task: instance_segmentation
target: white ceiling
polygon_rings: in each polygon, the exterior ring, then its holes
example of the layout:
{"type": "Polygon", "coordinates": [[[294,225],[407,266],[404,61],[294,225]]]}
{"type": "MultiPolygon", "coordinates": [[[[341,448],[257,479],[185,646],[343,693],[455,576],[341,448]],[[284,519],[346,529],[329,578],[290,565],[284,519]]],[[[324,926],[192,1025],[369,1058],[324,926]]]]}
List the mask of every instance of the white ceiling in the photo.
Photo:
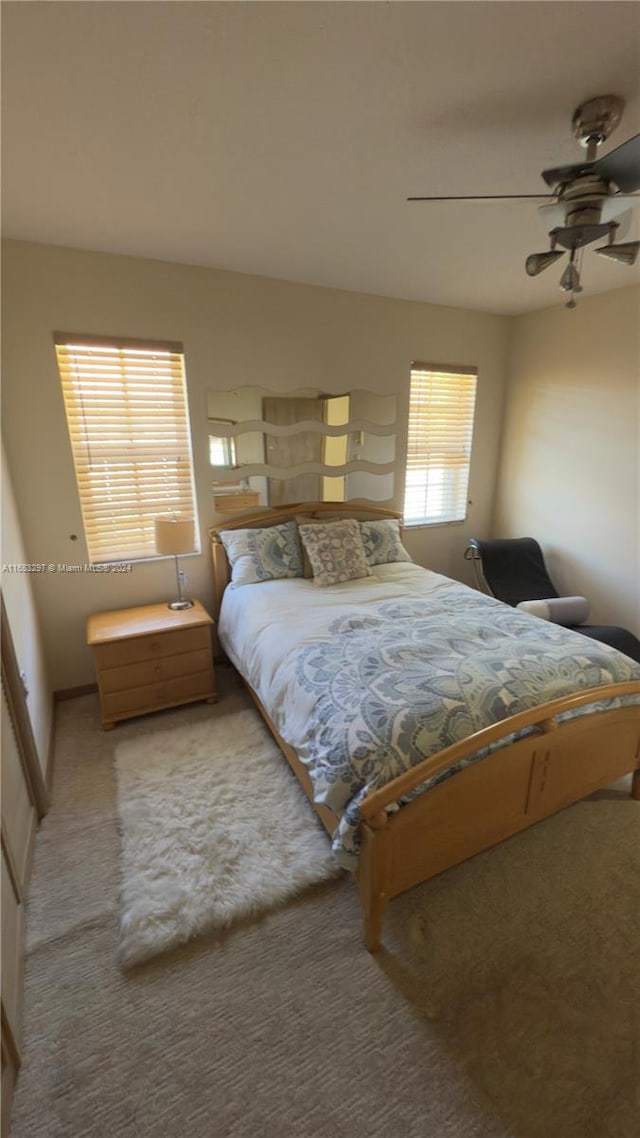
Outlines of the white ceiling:
{"type": "MultiPolygon", "coordinates": [[[[570,134],[575,105],[597,94],[616,93],[628,100],[624,119],[602,151],[613,148],[640,129],[640,5],[634,2],[482,0],[468,2],[127,2],[23,3],[3,2],[3,230],[9,237],[215,267],[302,282],[507,314],[562,303],[557,265],[533,280],[523,272],[527,253],[547,248],[546,231],[533,203],[447,204],[406,203],[411,194],[545,193],[541,169],[582,160],[584,154],[570,134]]],[[[638,271],[586,252],[582,269],[586,296],[640,280],[638,271]]],[[[626,240],[640,237],[638,205],[626,240]]]]}

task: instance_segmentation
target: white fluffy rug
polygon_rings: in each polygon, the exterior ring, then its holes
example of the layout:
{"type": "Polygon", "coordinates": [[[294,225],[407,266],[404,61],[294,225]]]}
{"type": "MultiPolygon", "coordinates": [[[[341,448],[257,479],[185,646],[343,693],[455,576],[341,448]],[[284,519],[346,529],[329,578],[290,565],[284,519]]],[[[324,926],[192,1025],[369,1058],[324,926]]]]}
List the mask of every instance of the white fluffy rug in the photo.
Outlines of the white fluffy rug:
{"type": "Polygon", "coordinates": [[[295,778],[256,712],[245,710],[189,726],[155,733],[116,746],[118,805],[122,847],[121,926],[120,961],[127,968],[202,933],[227,926],[239,919],[260,914],[311,885],[341,873],[331,852],[329,839],[295,778]]]}

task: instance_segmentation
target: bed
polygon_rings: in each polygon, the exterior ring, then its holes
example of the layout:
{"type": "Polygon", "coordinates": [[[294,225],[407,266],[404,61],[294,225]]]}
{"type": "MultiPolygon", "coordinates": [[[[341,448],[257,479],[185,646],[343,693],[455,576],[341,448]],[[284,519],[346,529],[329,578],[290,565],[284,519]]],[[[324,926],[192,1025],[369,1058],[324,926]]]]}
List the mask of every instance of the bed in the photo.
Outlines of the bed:
{"type": "Polygon", "coordinates": [[[414,565],[401,543],[400,514],[391,510],[355,503],[302,503],[233,518],[211,533],[219,639],[332,839],[336,856],[357,878],[367,949],[379,949],[385,908],[390,899],[632,772],[632,797],[640,801],[640,666],[610,647],[516,610],[446,577],[414,565]],[[387,547],[366,545],[367,573],[318,588],[325,567],[318,560],[319,534],[357,531],[368,539],[395,526],[400,542],[387,547]],[[252,577],[255,568],[246,543],[267,538],[288,568],[252,577]],[[314,581],[306,558],[297,563],[300,535],[313,562],[314,581]],[[327,532],[326,521],[345,523],[327,532]]]}

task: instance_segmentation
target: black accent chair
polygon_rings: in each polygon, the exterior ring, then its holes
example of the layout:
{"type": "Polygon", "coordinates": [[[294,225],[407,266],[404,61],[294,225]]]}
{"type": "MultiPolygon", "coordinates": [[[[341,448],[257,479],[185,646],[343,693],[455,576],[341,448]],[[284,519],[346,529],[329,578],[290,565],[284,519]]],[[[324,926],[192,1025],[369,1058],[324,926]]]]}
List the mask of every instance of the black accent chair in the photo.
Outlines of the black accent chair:
{"type": "MultiPolygon", "coordinates": [[[[549,576],[539,544],[531,538],[482,540],[471,538],[464,555],[466,560],[471,560],[477,586],[482,591],[514,607],[524,601],[546,600],[560,597],[549,576]]],[[[568,626],[573,630],[618,649],[640,664],[640,641],[632,632],[617,626],[581,624],[568,626]]]]}

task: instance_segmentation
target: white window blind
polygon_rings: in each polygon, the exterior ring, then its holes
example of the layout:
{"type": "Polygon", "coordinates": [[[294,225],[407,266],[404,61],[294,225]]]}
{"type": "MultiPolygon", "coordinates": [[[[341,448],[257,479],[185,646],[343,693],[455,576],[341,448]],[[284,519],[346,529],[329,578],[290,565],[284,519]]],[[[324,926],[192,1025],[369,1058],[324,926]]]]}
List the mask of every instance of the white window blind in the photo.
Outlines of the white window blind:
{"type": "Polygon", "coordinates": [[[92,563],[116,562],[156,556],[154,520],[157,515],[170,513],[195,518],[195,499],[183,353],[181,344],[150,344],[129,340],[115,340],[56,333],[55,343],[89,556],[92,563]]]}
{"type": "Polygon", "coordinates": [[[442,367],[414,364],[411,371],[410,402],[404,508],[404,521],[408,525],[462,521],[466,516],[470,462],[476,393],[477,370],[442,367]]]}

